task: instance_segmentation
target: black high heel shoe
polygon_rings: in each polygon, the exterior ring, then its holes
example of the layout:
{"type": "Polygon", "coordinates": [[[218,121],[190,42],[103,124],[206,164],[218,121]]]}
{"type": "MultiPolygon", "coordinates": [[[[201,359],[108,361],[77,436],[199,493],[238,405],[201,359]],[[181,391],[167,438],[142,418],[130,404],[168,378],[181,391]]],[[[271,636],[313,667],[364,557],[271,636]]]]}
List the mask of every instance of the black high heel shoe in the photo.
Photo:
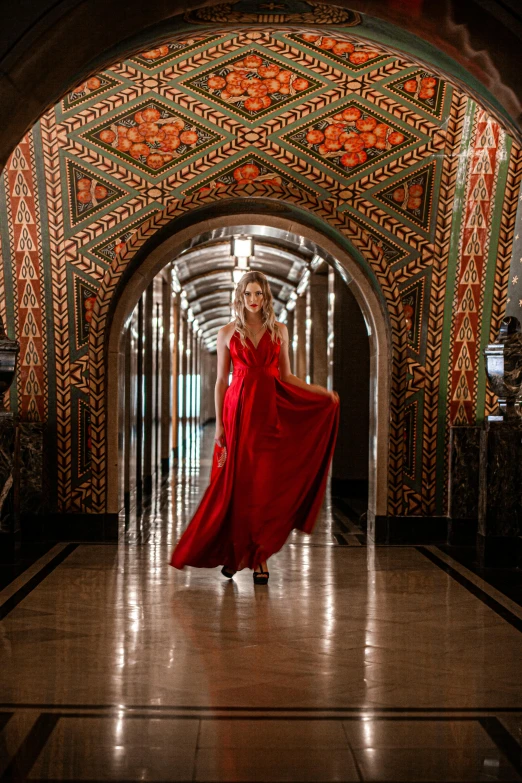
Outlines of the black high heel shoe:
{"type": "Polygon", "coordinates": [[[236,572],[237,571],[231,571],[226,568],[224,565],[221,571],[222,575],[229,579],[232,579],[236,572]]]}
{"type": "Polygon", "coordinates": [[[253,573],[253,580],[255,585],[265,585],[268,583],[269,575],[269,571],[263,571],[260,565],[261,570],[259,572],[255,571],[253,573]]]}

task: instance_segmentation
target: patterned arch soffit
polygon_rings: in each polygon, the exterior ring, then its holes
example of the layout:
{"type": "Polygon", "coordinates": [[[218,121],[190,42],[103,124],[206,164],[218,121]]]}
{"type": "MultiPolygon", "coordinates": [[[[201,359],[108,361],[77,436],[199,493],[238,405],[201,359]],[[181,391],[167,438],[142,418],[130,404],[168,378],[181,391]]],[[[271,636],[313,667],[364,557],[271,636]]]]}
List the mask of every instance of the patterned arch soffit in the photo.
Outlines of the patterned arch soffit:
{"type": "Polygon", "coordinates": [[[119,399],[121,339],[125,322],[148,283],[184,246],[192,237],[219,225],[258,222],[306,235],[329,252],[348,273],[351,287],[369,323],[372,334],[372,375],[376,380],[377,388],[372,400],[371,436],[374,444],[370,450],[370,512],[375,514],[400,513],[393,500],[402,484],[403,442],[403,400],[407,375],[407,335],[398,288],[381,251],[364,231],[344,213],[339,213],[332,202],[319,200],[292,187],[265,187],[262,192],[252,184],[245,186],[234,186],[204,195],[196,194],[182,201],[175,202],[146,221],[130,239],[105,276],[94,307],[89,340],[89,372],[92,450],[92,511],[96,513],[119,511],[119,466],[118,439],[119,423],[116,416],[107,416],[107,401],[119,399]],[[213,206],[226,214],[221,217],[207,217],[208,208],[213,206]],[[249,209],[245,209],[245,198],[249,198],[249,209]]]}
{"type": "MultiPolygon", "coordinates": [[[[362,26],[343,26],[343,24],[321,24],[316,22],[284,23],[271,23],[241,22],[233,21],[226,23],[208,23],[200,22],[196,24],[184,22],[176,29],[143,39],[138,47],[134,40],[130,46],[120,47],[107,60],[98,60],[93,75],[110,68],[124,60],[136,55],[136,51],[144,51],[166,42],[186,39],[191,34],[198,35],[206,33],[219,36],[241,32],[251,33],[252,41],[272,33],[297,33],[302,32],[333,36],[337,39],[344,40],[359,39],[387,51],[392,55],[418,65],[423,66],[456,86],[480,105],[498,122],[505,131],[522,144],[522,132],[520,128],[507,113],[494,94],[478,81],[471,71],[463,73],[463,66],[419,37],[417,51],[410,51],[404,38],[402,28],[397,28],[397,40],[402,43],[403,47],[393,45],[389,40],[392,34],[392,25],[386,24],[387,35],[368,35],[369,30],[362,26]],[[425,57],[420,56],[418,51],[427,52],[425,57]],[[446,67],[440,65],[442,61],[446,67]]],[[[71,83],[70,88],[80,80],[77,76],[71,83]]]]}

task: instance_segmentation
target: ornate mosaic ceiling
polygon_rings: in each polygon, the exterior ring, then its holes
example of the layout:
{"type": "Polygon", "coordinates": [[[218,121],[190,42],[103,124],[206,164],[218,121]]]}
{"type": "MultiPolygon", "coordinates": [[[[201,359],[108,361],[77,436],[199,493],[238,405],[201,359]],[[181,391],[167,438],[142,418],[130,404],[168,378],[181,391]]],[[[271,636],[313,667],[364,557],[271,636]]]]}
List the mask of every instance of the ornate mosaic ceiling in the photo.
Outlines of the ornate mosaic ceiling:
{"type": "MultiPolygon", "coordinates": [[[[324,198],[338,197],[348,210],[354,209],[359,193],[377,209],[383,209],[428,239],[432,230],[432,205],[438,177],[436,153],[442,142],[453,89],[442,79],[380,47],[344,33],[321,35],[314,33],[268,33],[249,31],[219,35],[195,34],[142,53],[76,86],[61,102],[54,112],[67,190],[68,232],[77,244],[79,256],[97,264],[89,269],[87,285],[95,285],[104,268],[147,216],[170,201],[236,184],[253,183],[260,188],[288,184],[324,198]],[[431,161],[413,172],[412,165],[431,161]],[[410,173],[397,178],[404,168],[410,173]]],[[[395,239],[392,232],[379,232],[378,239],[390,261],[399,261],[412,256],[412,247],[395,239]]],[[[78,310],[76,335],[89,334],[78,310]]],[[[215,321],[208,346],[213,346],[220,321],[215,321]]],[[[367,220],[363,210],[358,210],[360,219],[367,220]]]]}

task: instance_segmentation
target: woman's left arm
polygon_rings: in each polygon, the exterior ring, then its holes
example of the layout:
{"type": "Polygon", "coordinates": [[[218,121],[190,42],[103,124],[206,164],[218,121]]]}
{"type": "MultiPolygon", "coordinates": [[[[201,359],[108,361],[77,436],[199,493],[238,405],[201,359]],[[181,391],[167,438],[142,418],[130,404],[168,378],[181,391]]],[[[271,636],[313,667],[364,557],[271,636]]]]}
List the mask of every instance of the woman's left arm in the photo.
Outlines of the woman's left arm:
{"type": "Polygon", "coordinates": [[[291,371],[289,356],[289,337],[288,330],[285,324],[280,324],[282,340],[279,359],[279,363],[280,379],[284,382],[292,384],[329,397],[334,401],[338,401],[339,399],[337,392],[327,390],[326,388],[316,384],[309,384],[295,376],[291,371]]]}

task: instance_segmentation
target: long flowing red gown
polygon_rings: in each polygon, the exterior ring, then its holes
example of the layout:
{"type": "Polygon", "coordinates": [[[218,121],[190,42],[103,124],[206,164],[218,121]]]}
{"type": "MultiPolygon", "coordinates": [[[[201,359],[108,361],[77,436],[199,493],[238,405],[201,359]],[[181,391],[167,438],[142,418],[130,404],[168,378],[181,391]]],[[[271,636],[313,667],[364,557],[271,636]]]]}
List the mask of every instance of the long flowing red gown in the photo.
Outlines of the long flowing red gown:
{"type": "Polygon", "coordinates": [[[236,331],[231,338],[229,348],[233,364],[233,378],[225,393],[223,405],[223,421],[227,457],[220,468],[218,459],[223,450],[215,444],[209,484],[192,518],[172,554],[171,565],[181,569],[186,565],[211,568],[224,564],[232,570],[253,569],[281,549],[292,529],[312,533],[325,492],[328,471],[336,441],[339,419],[339,404],[327,396],[282,381],[279,376],[280,342],[272,340],[267,329],[256,347],[249,339],[244,347],[236,331]]]}

